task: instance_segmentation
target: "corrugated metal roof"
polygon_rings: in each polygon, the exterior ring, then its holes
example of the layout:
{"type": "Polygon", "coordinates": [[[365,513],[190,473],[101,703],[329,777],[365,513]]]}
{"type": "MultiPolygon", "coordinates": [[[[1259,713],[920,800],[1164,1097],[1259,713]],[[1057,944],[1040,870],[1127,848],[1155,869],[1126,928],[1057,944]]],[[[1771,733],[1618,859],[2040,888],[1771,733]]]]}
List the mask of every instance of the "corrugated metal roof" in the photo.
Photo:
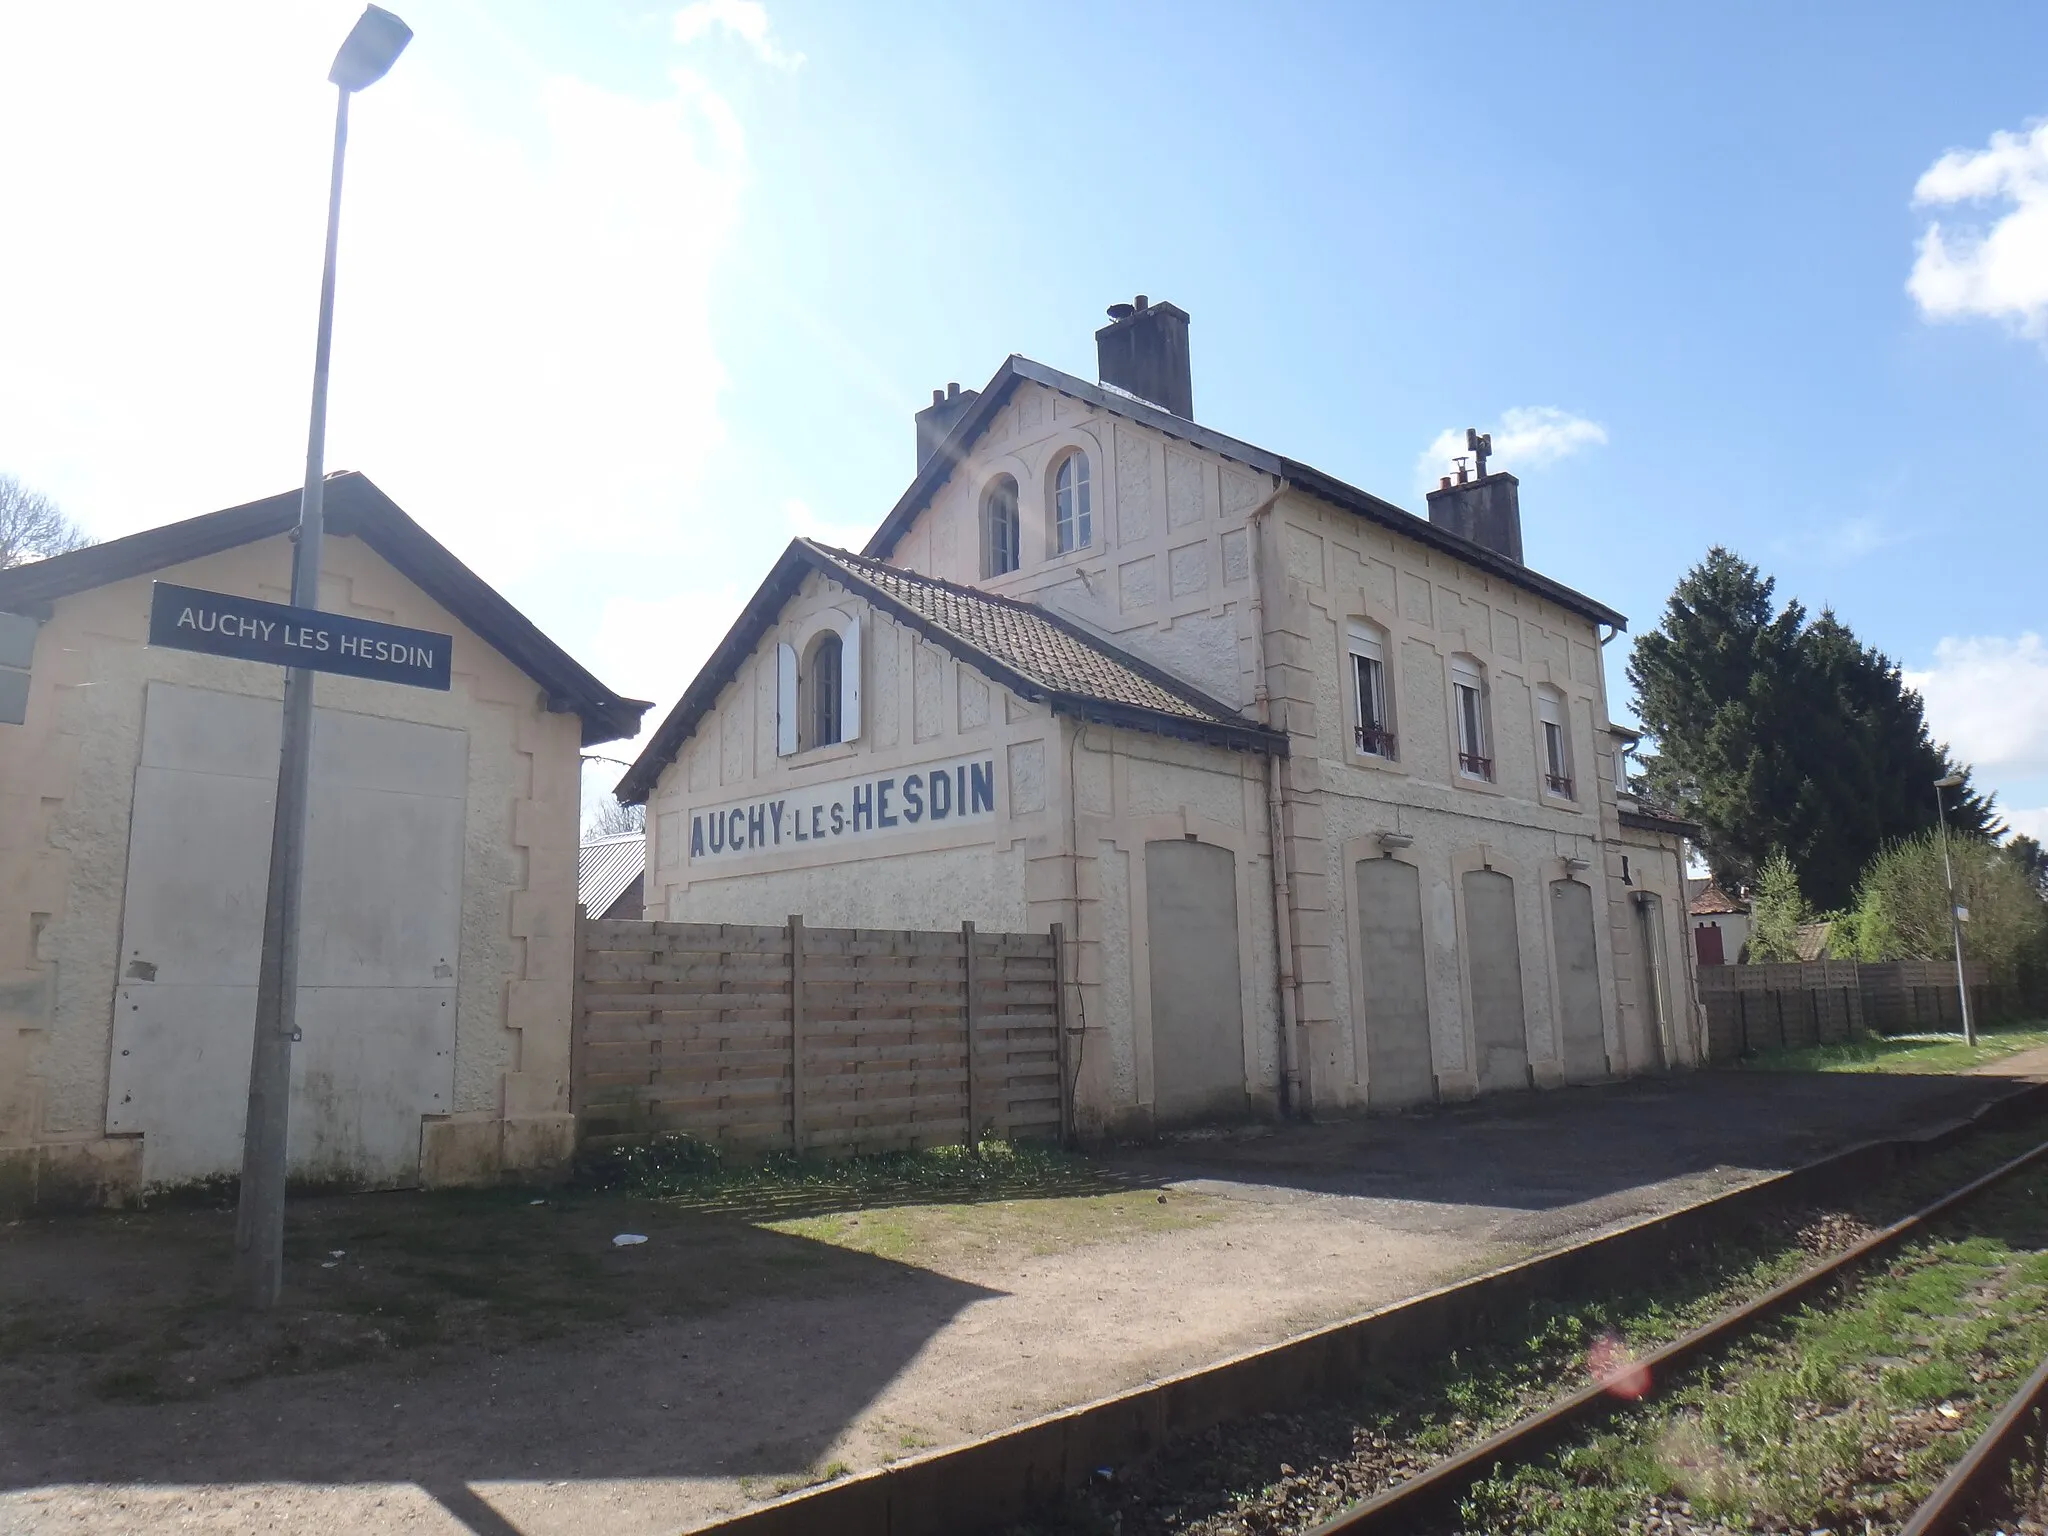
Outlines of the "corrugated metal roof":
{"type": "Polygon", "coordinates": [[[593,839],[580,845],[578,865],[578,899],[587,915],[599,916],[609,909],[645,869],[646,841],[644,833],[629,833],[593,839]]]}

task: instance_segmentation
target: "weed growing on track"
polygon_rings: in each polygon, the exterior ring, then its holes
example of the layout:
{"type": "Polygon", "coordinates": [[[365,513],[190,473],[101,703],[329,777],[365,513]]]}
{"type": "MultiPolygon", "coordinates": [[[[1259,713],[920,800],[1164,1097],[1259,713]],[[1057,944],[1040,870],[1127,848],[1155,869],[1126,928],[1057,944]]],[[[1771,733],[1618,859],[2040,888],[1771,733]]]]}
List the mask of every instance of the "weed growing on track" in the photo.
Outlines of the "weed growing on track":
{"type": "MultiPolygon", "coordinates": [[[[1685,1388],[1553,1460],[1481,1483],[1464,1504],[1464,1529],[1493,1536],[1582,1536],[1648,1529],[1646,1512],[1683,1505],[1696,1518],[1739,1528],[1857,1530],[1894,1525],[1928,1494],[2004,1400],[2048,1353],[2048,1173],[2034,1171],[1999,1187],[1839,1298],[1809,1306],[1695,1374],[1685,1388]]],[[[1667,1520],[1659,1529],[1704,1529],[1667,1520]]]]}

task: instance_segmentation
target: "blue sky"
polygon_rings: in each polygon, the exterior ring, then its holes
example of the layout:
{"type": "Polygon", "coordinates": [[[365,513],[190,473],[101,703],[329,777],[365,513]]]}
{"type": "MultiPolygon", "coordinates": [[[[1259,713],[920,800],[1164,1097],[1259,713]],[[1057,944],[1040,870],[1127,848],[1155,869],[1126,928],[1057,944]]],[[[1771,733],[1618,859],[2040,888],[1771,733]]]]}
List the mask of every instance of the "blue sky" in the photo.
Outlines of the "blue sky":
{"type": "MultiPolygon", "coordinates": [[[[858,543],[909,479],[912,411],[946,380],[978,385],[1011,350],[1087,376],[1104,306],[1142,291],[1192,312],[1196,417],[1418,508],[1441,433],[1490,426],[1523,489],[1529,562],[1652,625],[1676,576],[1723,541],[1899,659],[1926,688],[1936,723],[2026,827],[2048,834],[2048,652],[2043,645],[2048,498],[2033,460],[2048,420],[2048,130],[2048,10],[2038,6],[1852,7],[892,6],[710,0],[661,8],[407,0],[418,42],[355,113],[329,464],[364,469],[613,685],[670,703],[792,532],[858,543]]],[[[0,137],[34,151],[0,160],[0,201],[18,235],[0,255],[0,466],[51,492],[98,534],[111,535],[286,488],[298,480],[330,103],[323,72],[355,4],[0,8],[0,137]]]]}

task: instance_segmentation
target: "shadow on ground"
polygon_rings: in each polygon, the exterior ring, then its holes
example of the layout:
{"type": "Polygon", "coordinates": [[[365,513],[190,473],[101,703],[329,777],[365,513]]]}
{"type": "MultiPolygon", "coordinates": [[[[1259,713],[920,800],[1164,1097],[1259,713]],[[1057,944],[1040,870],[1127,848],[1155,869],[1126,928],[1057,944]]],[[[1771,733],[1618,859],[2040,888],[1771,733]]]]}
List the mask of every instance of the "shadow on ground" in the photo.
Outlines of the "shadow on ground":
{"type": "MultiPolygon", "coordinates": [[[[961,1201],[959,1189],[889,1187],[745,1189],[662,1203],[616,1194],[359,1194],[294,1202],[288,1248],[290,1288],[279,1312],[252,1320],[228,1294],[233,1212],[225,1207],[29,1220],[0,1229],[0,1492],[70,1484],[418,1484],[471,1531],[497,1536],[513,1529],[469,1485],[507,1481],[757,1478],[760,1494],[830,1472],[818,1462],[896,1376],[970,1305],[1009,1293],[758,1224],[890,1204],[961,1201]],[[622,1231],[646,1235],[645,1244],[613,1246],[622,1231]]],[[[1558,1236],[1588,1230],[1602,1201],[1673,1202],[1650,1187],[1714,1171],[1785,1169],[1845,1145],[1957,1118],[2014,1089],[2010,1079],[1945,1076],[1710,1072],[1484,1100],[1411,1114],[1157,1142],[1011,1185],[998,1177],[969,1198],[1005,1201],[1190,1182],[1238,1199],[1341,1195],[1394,1203],[1415,1231],[1446,1233],[1531,1212],[1554,1212],[1558,1236]]]]}
{"type": "Polygon", "coordinates": [[[974,1301],[1002,1294],[933,1272],[737,1220],[624,1196],[389,1193],[295,1202],[288,1240],[288,1289],[276,1313],[251,1318],[230,1294],[231,1208],[31,1219],[0,1231],[0,1490],[57,1484],[417,1482],[476,1531],[507,1528],[464,1484],[495,1479],[800,1476],[915,1354],[974,1301]],[[805,1302],[754,1341],[743,1383],[732,1370],[736,1334],[763,1327],[751,1302],[805,1302]],[[810,1369],[803,1332],[833,1333],[830,1373],[810,1369]],[[624,1231],[648,1241],[615,1246],[624,1231]]]}
{"type": "Polygon", "coordinates": [[[1117,1151],[1108,1161],[1111,1170],[1136,1178],[1176,1178],[1388,1200],[1539,1211],[1571,1206],[1714,1170],[1768,1171],[1790,1168],[1844,1146],[1960,1117],[2014,1090],[2012,1080],[1993,1076],[1703,1071],[1527,1094],[1502,1094],[1462,1103],[1322,1125],[1261,1128],[1254,1134],[1199,1134],[1117,1151]]]}

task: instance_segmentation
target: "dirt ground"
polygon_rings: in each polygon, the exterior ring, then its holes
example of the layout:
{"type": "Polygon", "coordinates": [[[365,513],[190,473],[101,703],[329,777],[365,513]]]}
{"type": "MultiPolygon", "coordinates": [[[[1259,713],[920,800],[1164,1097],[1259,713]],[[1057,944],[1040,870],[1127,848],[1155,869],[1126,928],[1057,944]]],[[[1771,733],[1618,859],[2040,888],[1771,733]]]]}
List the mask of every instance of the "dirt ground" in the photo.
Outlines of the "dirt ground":
{"type": "Polygon", "coordinates": [[[0,1228],[0,1530],[27,1533],[325,1531],[637,1535],[686,1529],[782,1491],[962,1440],[1232,1354],[1865,1139],[1953,1118],[2048,1066],[2032,1052],[1994,1076],[1707,1074],[1488,1100],[1406,1116],[1173,1141],[1114,1153],[1050,1187],[997,1189],[975,1203],[838,1205],[827,1195],[720,1210],[583,1191],[351,1196],[298,1201],[292,1211],[286,1304],[252,1321],[227,1296],[232,1211],[203,1208],[26,1220],[0,1228]]]}

